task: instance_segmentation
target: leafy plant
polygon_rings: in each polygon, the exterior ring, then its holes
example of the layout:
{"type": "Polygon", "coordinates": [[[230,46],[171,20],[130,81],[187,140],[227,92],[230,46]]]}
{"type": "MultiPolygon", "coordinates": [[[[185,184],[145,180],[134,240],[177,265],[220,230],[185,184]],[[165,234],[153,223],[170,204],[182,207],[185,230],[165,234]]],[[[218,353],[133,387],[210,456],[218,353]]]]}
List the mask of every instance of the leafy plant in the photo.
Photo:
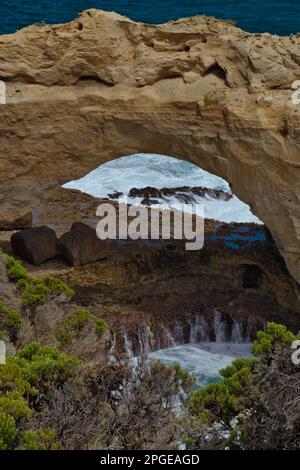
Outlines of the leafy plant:
{"type": "Polygon", "coordinates": [[[235,416],[243,409],[243,405],[240,399],[245,389],[250,382],[252,377],[252,372],[259,361],[255,359],[236,359],[232,364],[220,371],[223,381],[219,383],[210,384],[196,391],[190,396],[189,407],[192,414],[201,418],[206,423],[212,423],[218,420],[223,423],[226,427],[230,427],[230,421],[235,416]]]}
{"type": "MultiPolygon", "coordinates": [[[[22,319],[19,313],[13,310],[9,310],[6,306],[3,300],[0,299],[0,324],[3,329],[9,334],[11,340],[17,339],[16,338],[17,334],[20,328],[22,321],[22,319]]],[[[2,335],[4,338],[4,334],[2,331],[2,335]]]]}
{"type": "Polygon", "coordinates": [[[31,277],[31,276],[26,279],[23,279],[18,282],[18,287],[21,291],[21,298],[23,307],[28,308],[33,308],[46,302],[48,298],[63,295],[68,298],[71,298],[74,294],[74,290],[69,287],[65,282],[59,279],[52,276],[44,277],[45,278],[31,277]]]}
{"type": "Polygon", "coordinates": [[[7,312],[4,324],[12,336],[15,336],[20,328],[22,321],[21,317],[19,313],[13,310],[11,310],[7,312]]]}
{"type": "Polygon", "coordinates": [[[91,317],[91,315],[89,311],[85,309],[79,309],[75,311],[74,311],[71,318],[65,320],[65,327],[68,328],[79,331],[81,329],[87,324],[91,317]]]}
{"type": "Polygon", "coordinates": [[[40,429],[37,431],[24,431],[21,436],[21,440],[20,444],[18,448],[20,450],[55,450],[59,449],[59,445],[58,445],[56,433],[49,428],[47,429],[40,429]]]}
{"type": "Polygon", "coordinates": [[[58,445],[55,433],[50,429],[40,429],[36,431],[23,430],[24,424],[33,418],[36,405],[39,410],[39,405],[45,394],[51,387],[63,384],[69,379],[76,377],[76,371],[81,362],[76,358],[63,354],[54,348],[43,346],[38,343],[31,343],[22,349],[14,356],[8,356],[6,364],[0,365],[0,450],[19,448],[24,449],[57,449],[58,445]]]}
{"type": "Polygon", "coordinates": [[[12,447],[13,443],[17,436],[18,432],[14,418],[6,413],[0,412],[0,450],[4,450],[12,447]]]}
{"type": "Polygon", "coordinates": [[[13,257],[9,255],[6,255],[7,267],[7,274],[10,280],[14,281],[18,281],[22,279],[27,279],[28,275],[28,273],[20,261],[17,260],[13,257]]]}
{"type": "Polygon", "coordinates": [[[252,351],[255,355],[260,355],[265,356],[271,354],[277,347],[281,347],[287,345],[291,345],[294,340],[300,339],[300,335],[295,335],[290,331],[283,325],[270,322],[266,325],[266,331],[259,331],[257,334],[257,339],[253,342],[252,351]]]}
{"type": "Polygon", "coordinates": [[[96,333],[100,336],[101,336],[105,333],[104,332],[108,330],[108,326],[107,322],[103,319],[97,319],[95,322],[96,333]]]}

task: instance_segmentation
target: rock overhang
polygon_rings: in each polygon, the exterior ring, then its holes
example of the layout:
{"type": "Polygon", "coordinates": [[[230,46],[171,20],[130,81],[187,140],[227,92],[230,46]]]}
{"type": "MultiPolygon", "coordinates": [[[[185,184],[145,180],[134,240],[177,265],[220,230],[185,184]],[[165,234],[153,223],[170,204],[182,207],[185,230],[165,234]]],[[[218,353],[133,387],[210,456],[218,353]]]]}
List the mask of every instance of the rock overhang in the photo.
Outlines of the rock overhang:
{"type": "Polygon", "coordinates": [[[253,211],[269,228],[294,278],[300,281],[300,158],[299,154],[300,132],[300,107],[292,104],[292,82],[300,77],[300,36],[282,37],[265,34],[251,34],[242,31],[229,22],[199,16],[158,25],[136,23],[117,14],[88,9],[77,19],[65,25],[33,25],[13,34],[0,37],[0,78],[7,83],[7,104],[0,107],[0,226],[5,229],[30,225],[30,213],[42,196],[68,181],[84,175],[100,164],[126,154],[145,152],[158,153],[185,159],[226,179],[237,196],[250,205],[253,211]]]}

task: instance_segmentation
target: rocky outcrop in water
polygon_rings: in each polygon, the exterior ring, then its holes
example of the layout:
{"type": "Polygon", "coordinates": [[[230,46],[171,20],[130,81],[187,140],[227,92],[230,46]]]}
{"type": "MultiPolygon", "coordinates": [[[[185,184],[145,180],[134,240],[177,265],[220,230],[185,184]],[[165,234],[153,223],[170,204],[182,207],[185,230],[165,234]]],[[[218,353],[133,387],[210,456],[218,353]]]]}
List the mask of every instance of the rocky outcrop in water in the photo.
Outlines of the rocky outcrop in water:
{"type": "Polygon", "coordinates": [[[300,108],[293,104],[291,98],[293,81],[300,78],[300,36],[281,37],[268,34],[250,34],[237,28],[230,22],[199,16],[155,26],[138,23],[114,13],[90,10],[81,14],[79,18],[65,25],[34,25],[0,39],[0,78],[6,82],[8,104],[1,107],[0,132],[0,227],[8,229],[30,224],[30,214],[42,196],[68,181],[81,177],[99,165],[119,156],[142,152],[165,154],[188,160],[228,181],[234,194],[250,205],[252,210],[268,227],[294,278],[300,281],[300,181],[299,164],[300,108]]]}
{"type": "MultiPolygon", "coordinates": [[[[148,186],[144,188],[133,188],[129,191],[128,196],[130,198],[142,198],[141,204],[149,206],[159,203],[161,199],[175,198],[178,201],[185,204],[190,204],[195,202],[195,196],[202,198],[210,198],[218,200],[227,201],[233,197],[231,193],[222,190],[200,187],[187,187],[187,186],[171,188],[162,188],[160,189],[148,186]]],[[[121,194],[116,193],[107,196],[113,196],[113,200],[121,194]]]]}

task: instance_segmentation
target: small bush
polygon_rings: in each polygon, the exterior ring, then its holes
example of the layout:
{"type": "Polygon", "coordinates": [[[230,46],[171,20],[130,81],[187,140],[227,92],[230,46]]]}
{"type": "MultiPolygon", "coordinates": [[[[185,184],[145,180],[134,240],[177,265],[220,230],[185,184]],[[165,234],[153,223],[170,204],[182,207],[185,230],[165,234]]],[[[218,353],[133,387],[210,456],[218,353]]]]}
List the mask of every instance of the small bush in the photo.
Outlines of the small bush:
{"type": "Polygon", "coordinates": [[[72,333],[67,330],[66,328],[64,328],[57,330],[55,333],[55,337],[62,347],[68,346],[67,345],[71,342],[73,338],[72,333]]]}
{"type": "Polygon", "coordinates": [[[59,448],[56,434],[53,430],[49,429],[41,429],[37,431],[26,431],[22,432],[20,444],[18,448],[20,450],[58,450],[59,448]]]}
{"type": "Polygon", "coordinates": [[[71,376],[76,368],[81,362],[76,358],[60,352],[55,348],[51,347],[43,346],[39,343],[33,342],[19,351],[17,361],[22,370],[22,378],[30,383],[31,385],[40,387],[45,386],[50,383],[63,383],[66,378],[71,376]]]}
{"type": "MultiPolygon", "coordinates": [[[[7,273],[10,280],[16,282],[18,288],[21,292],[21,298],[23,307],[28,308],[33,308],[45,302],[50,296],[59,296],[63,295],[68,298],[72,298],[76,292],[71,288],[62,280],[53,276],[47,276],[42,278],[30,276],[20,261],[17,261],[14,257],[6,255],[7,263],[7,273]]],[[[0,304],[0,314],[2,305],[0,304]]]]}
{"type": "Polygon", "coordinates": [[[22,321],[21,317],[19,313],[13,310],[9,310],[6,306],[3,300],[0,299],[0,325],[3,329],[7,331],[10,337],[14,340],[20,328],[22,321]]]}
{"type": "Polygon", "coordinates": [[[0,411],[8,414],[12,416],[16,420],[20,420],[21,418],[28,419],[32,417],[34,412],[29,407],[27,402],[22,395],[19,390],[9,390],[4,394],[0,393],[0,411]]]}
{"type": "Polygon", "coordinates": [[[21,291],[21,298],[23,307],[28,308],[34,308],[39,305],[43,304],[51,297],[63,295],[70,299],[74,294],[74,290],[69,287],[65,282],[59,279],[52,276],[43,278],[33,277],[28,277],[27,279],[23,279],[18,282],[18,287],[21,291]]]}
{"type": "Polygon", "coordinates": [[[7,274],[10,280],[15,282],[20,280],[23,279],[27,279],[28,275],[28,273],[20,261],[17,260],[13,257],[8,255],[6,256],[7,264],[7,274]]]}
{"type": "Polygon", "coordinates": [[[25,422],[34,419],[36,411],[41,412],[41,404],[51,387],[60,387],[66,381],[74,379],[78,373],[78,366],[82,364],[77,358],[63,354],[55,348],[42,346],[38,343],[31,343],[18,352],[15,356],[8,356],[6,363],[0,366],[0,450],[10,449],[39,450],[52,450],[58,448],[57,439],[53,430],[47,427],[33,431],[23,430],[29,425],[25,422]]]}
{"type": "Polygon", "coordinates": [[[55,332],[55,337],[59,342],[62,347],[66,346],[73,340],[74,334],[78,334],[81,329],[87,324],[91,317],[91,315],[89,311],[85,309],[78,309],[72,313],[70,318],[65,319],[64,323],[64,327],[60,329],[55,332]]]}
{"type": "Polygon", "coordinates": [[[108,326],[107,322],[103,319],[97,319],[95,322],[95,326],[97,335],[101,336],[105,333],[104,332],[108,330],[108,326]]]}
{"type": "Polygon", "coordinates": [[[50,294],[50,291],[44,283],[42,278],[36,278],[30,277],[25,280],[19,280],[18,287],[21,291],[21,296],[22,306],[26,308],[33,308],[41,304],[45,303],[45,302],[50,294]]]}
{"type": "Polygon", "coordinates": [[[22,321],[21,317],[19,313],[13,310],[10,310],[6,315],[5,322],[5,326],[8,330],[11,335],[15,336],[20,328],[21,326],[22,321]]]}
{"type": "Polygon", "coordinates": [[[12,447],[13,443],[17,436],[18,432],[14,418],[6,413],[0,412],[0,450],[4,450],[12,447]]]}
{"type": "Polygon", "coordinates": [[[64,295],[68,298],[72,298],[73,297],[75,293],[73,289],[66,283],[62,280],[53,276],[48,276],[44,278],[43,279],[44,283],[47,288],[48,288],[50,293],[49,295],[54,296],[64,295]]]}
{"type": "Polygon", "coordinates": [[[239,398],[242,394],[252,378],[253,370],[259,361],[255,359],[236,359],[233,363],[220,371],[223,378],[223,382],[208,385],[203,388],[196,391],[191,395],[189,402],[189,408],[193,415],[201,418],[203,422],[209,424],[219,420],[229,426],[231,419],[237,415],[243,408],[239,398]]]}
{"type": "Polygon", "coordinates": [[[8,310],[3,300],[1,298],[0,300],[0,315],[2,314],[6,315],[8,311],[8,310]]]}
{"type": "Polygon", "coordinates": [[[300,335],[296,336],[283,325],[270,322],[266,325],[266,331],[259,331],[257,334],[257,339],[253,342],[252,349],[253,354],[260,356],[265,356],[271,354],[276,348],[288,345],[291,345],[293,341],[300,338],[300,335]]]}
{"type": "Polygon", "coordinates": [[[75,324],[76,328],[80,329],[84,327],[86,325],[90,318],[90,313],[88,310],[84,309],[77,309],[73,314],[75,324]]]}

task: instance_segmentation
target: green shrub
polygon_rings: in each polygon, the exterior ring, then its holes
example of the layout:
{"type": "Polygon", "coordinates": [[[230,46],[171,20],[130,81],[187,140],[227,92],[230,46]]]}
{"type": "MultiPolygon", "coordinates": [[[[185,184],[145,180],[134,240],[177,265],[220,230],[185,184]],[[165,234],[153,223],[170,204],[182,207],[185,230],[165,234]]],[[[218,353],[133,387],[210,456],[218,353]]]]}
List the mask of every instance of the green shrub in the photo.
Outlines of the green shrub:
{"type": "Polygon", "coordinates": [[[105,333],[104,332],[108,330],[108,326],[107,322],[103,319],[97,319],[95,322],[95,326],[97,335],[101,336],[105,333]]]}
{"type": "Polygon", "coordinates": [[[2,314],[6,315],[8,311],[8,310],[3,300],[1,298],[0,300],[0,315],[2,314]]]}
{"type": "Polygon", "coordinates": [[[236,359],[232,364],[220,371],[223,378],[223,382],[208,385],[203,388],[196,391],[191,395],[189,402],[189,407],[192,414],[202,419],[206,423],[212,423],[218,419],[228,426],[230,425],[230,420],[240,412],[243,408],[242,404],[239,399],[242,395],[245,389],[252,379],[252,374],[255,367],[260,362],[255,359],[236,359]]]}
{"type": "Polygon", "coordinates": [[[74,324],[75,328],[80,329],[84,327],[86,325],[90,318],[90,313],[88,310],[84,309],[77,309],[73,314],[74,320],[74,324]]]}
{"type": "Polygon", "coordinates": [[[6,364],[0,365],[0,392],[5,393],[10,390],[16,390],[23,396],[34,396],[37,394],[37,390],[23,377],[22,372],[22,368],[20,364],[19,365],[18,355],[16,356],[7,356],[6,364]]]}
{"type": "Polygon", "coordinates": [[[48,298],[63,295],[70,299],[74,295],[74,291],[63,281],[59,279],[52,276],[42,278],[36,277],[29,277],[18,282],[18,287],[21,291],[21,299],[23,307],[28,308],[33,308],[46,302],[48,298]]]}
{"type": "Polygon", "coordinates": [[[173,368],[179,381],[180,385],[184,391],[189,391],[196,382],[196,375],[189,372],[182,367],[180,363],[176,362],[168,367],[173,368]]]}
{"type": "Polygon", "coordinates": [[[11,310],[6,314],[5,323],[5,327],[6,327],[12,336],[16,335],[21,326],[22,321],[21,317],[19,313],[13,310],[11,310]]]}
{"type": "Polygon", "coordinates": [[[55,333],[55,337],[62,347],[64,347],[68,345],[72,341],[73,337],[72,333],[67,330],[69,329],[63,328],[58,330],[55,333]]]}
{"type": "Polygon", "coordinates": [[[293,341],[300,338],[300,335],[296,336],[283,325],[274,323],[268,323],[265,332],[261,331],[257,332],[257,339],[253,342],[252,349],[253,354],[260,356],[264,356],[272,353],[277,347],[281,347],[285,345],[291,345],[293,341]]]}
{"type": "Polygon", "coordinates": [[[28,403],[24,398],[21,393],[17,390],[9,390],[4,394],[0,393],[0,411],[8,414],[14,417],[15,420],[18,420],[22,418],[28,419],[33,416],[33,410],[29,408],[28,403]]]}
{"type": "Polygon", "coordinates": [[[13,310],[10,310],[6,307],[4,302],[0,298],[0,326],[8,332],[8,333],[12,340],[16,337],[17,333],[20,328],[22,321],[21,317],[19,313],[13,310]]]}
{"type": "Polygon", "coordinates": [[[16,359],[22,370],[22,377],[32,385],[42,387],[49,385],[49,383],[62,383],[73,374],[76,368],[81,362],[76,358],[60,352],[55,348],[51,347],[43,346],[40,343],[34,342],[20,350],[16,359]]]}
{"type": "Polygon", "coordinates": [[[22,306],[25,308],[33,308],[41,304],[45,303],[45,302],[50,294],[50,291],[45,284],[42,278],[37,278],[29,277],[25,280],[20,280],[17,287],[21,290],[21,296],[22,306]]]}
{"type": "Polygon", "coordinates": [[[68,298],[72,298],[73,297],[75,293],[73,289],[66,283],[62,280],[53,276],[48,276],[44,278],[43,279],[45,285],[49,290],[51,296],[55,296],[64,295],[68,298]]]}
{"type": "Polygon", "coordinates": [[[59,447],[56,434],[53,430],[49,429],[41,429],[37,431],[26,431],[22,432],[20,444],[18,448],[20,450],[57,450],[59,447]]]}
{"type": "Polygon", "coordinates": [[[89,311],[85,309],[78,309],[72,313],[70,318],[65,319],[64,323],[64,327],[60,329],[55,332],[55,337],[59,342],[62,347],[66,346],[73,340],[74,334],[78,334],[81,329],[87,324],[91,317],[91,315],[89,311]]]}
{"type": "MultiPolygon", "coordinates": [[[[19,290],[21,291],[21,298],[23,307],[28,308],[33,308],[44,303],[50,297],[63,295],[69,298],[73,297],[75,293],[73,289],[72,289],[62,280],[53,276],[47,276],[42,278],[30,276],[20,261],[18,261],[13,257],[8,255],[6,256],[7,264],[7,273],[10,280],[16,282],[19,290]]],[[[0,314],[1,312],[1,303],[0,305],[0,314]]]]}
{"type": "Polygon", "coordinates": [[[14,418],[6,413],[0,412],[0,450],[3,450],[11,448],[17,436],[18,432],[14,418]]]}
{"type": "Polygon", "coordinates": [[[28,275],[28,273],[20,261],[17,260],[13,257],[8,255],[6,256],[7,264],[7,274],[10,280],[14,281],[18,281],[22,279],[27,279],[28,275]]]}
{"type": "Polygon", "coordinates": [[[35,410],[39,410],[44,396],[52,386],[59,386],[69,379],[76,378],[78,367],[81,363],[77,358],[63,354],[54,348],[43,346],[38,343],[31,343],[18,352],[15,356],[8,356],[6,363],[0,366],[0,450],[9,449],[31,449],[48,450],[57,448],[57,440],[54,432],[50,429],[41,429],[37,431],[24,431],[24,424],[34,416],[35,410]]]}

